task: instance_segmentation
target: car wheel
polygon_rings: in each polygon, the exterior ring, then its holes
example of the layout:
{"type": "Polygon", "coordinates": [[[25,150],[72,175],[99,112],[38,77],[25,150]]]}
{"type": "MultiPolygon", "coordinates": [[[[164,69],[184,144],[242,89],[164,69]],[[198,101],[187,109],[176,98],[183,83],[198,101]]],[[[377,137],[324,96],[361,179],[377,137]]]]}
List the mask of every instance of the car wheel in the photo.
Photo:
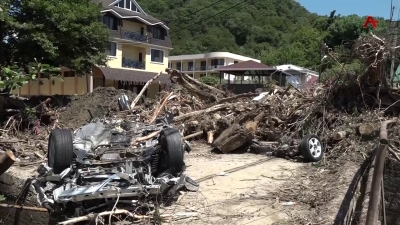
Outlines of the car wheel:
{"type": "Polygon", "coordinates": [[[324,152],[324,147],[319,137],[315,135],[311,134],[310,135],[306,135],[302,140],[300,145],[300,149],[301,153],[306,160],[313,162],[317,162],[321,160],[323,156],[324,152]]]}
{"type": "Polygon", "coordinates": [[[65,170],[65,169],[69,168],[73,161],[73,144],[72,135],[70,131],[65,129],[56,129],[51,131],[48,143],[48,165],[52,168],[54,173],[58,174],[65,170]]]}
{"type": "Polygon", "coordinates": [[[161,172],[167,170],[174,175],[178,174],[183,171],[184,165],[184,150],[183,145],[182,136],[178,130],[173,128],[166,128],[160,132],[159,138],[159,142],[161,149],[159,167],[158,171],[161,172]]]}

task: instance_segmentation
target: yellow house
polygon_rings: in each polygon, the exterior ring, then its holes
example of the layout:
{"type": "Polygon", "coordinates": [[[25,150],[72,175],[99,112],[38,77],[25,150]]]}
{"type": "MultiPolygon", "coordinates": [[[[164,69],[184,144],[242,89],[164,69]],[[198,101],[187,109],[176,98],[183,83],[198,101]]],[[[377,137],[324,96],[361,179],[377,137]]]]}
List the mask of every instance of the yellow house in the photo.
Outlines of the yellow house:
{"type": "MultiPolygon", "coordinates": [[[[109,59],[107,67],[97,66],[93,68],[92,73],[84,76],[79,76],[67,68],[62,68],[61,79],[56,79],[52,81],[46,78],[39,77],[38,81],[33,81],[21,88],[13,91],[13,93],[25,96],[34,95],[72,95],[76,94],[80,95],[88,92],[92,92],[94,88],[101,86],[104,87],[113,87],[121,89],[127,89],[137,93],[141,90],[146,82],[168,67],[168,59],[169,53],[172,49],[172,45],[169,33],[169,28],[161,21],[146,13],[135,0],[91,0],[103,5],[102,15],[102,22],[111,30],[112,36],[112,40],[109,45],[107,51],[109,59]]],[[[147,97],[154,97],[161,89],[170,84],[169,76],[163,73],[157,80],[150,85],[146,92],[147,97]]]]}

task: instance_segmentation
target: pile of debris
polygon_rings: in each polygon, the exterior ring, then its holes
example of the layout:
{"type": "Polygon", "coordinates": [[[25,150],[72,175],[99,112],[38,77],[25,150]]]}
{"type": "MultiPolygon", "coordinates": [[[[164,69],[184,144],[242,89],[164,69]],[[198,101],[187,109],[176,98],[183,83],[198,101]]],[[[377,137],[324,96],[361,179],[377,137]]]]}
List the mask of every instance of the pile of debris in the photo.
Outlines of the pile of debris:
{"type": "MultiPolygon", "coordinates": [[[[222,153],[245,151],[290,158],[301,158],[322,164],[337,166],[343,158],[357,163],[364,161],[375,145],[380,122],[397,113],[400,93],[388,88],[376,88],[376,83],[386,83],[386,78],[380,74],[373,73],[385,63],[386,55],[376,54],[381,59],[369,58],[365,60],[372,65],[363,78],[368,83],[362,84],[347,73],[343,76],[333,77],[325,84],[319,84],[304,91],[292,87],[270,87],[261,93],[249,93],[236,95],[203,83],[180,71],[166,69],[174,84],[170,90],[161,92],[159,101],[141,103],[145,90],[156,77],[149,81],[138,95],[127,92],[110,91],[107,101],[97,95],[101,92],[109,92],[101,89],[76,99],[64,108],[48,107],[50,99],[40,103],[32,114],[22,113],[9,116],[0,136],[0,151],[12,150],[20,164],[41,164],[38,170],[39,175],[32,183],[38,195],[39,203],[56,216],[62,215],[65,224],[106,217],[110,220],[115,220],[118,213],[118,220],[143,220],[157,217],[157,205],[177,194],[178,190],[197,191],[197,184],[185,175],[184,152],[190,150],[189,140],[204,140],[222,153]],[[45,127],[39,125],[29,134],[19,132],[21,121],[35,121],[45,116],[51,118],[45,127]],[[92,98],[101,99],[102,104],[97,102],[92,98]],[[33,151],[28,151],[35,148],[42,149],[33,151]]],[[[361,42],[357,46],[361,57],[371,56],[376,51],[381,51],[378,39],[376,49],[368,49],[361,42]]],[[[302,202],[300,195],[297,191],[293,199],[302,202]]],[[[328,197],[327,191],[313,192],[328,197]]],[[[293,195],[293,193],[278,193],[275,195],[293,195]]]]}

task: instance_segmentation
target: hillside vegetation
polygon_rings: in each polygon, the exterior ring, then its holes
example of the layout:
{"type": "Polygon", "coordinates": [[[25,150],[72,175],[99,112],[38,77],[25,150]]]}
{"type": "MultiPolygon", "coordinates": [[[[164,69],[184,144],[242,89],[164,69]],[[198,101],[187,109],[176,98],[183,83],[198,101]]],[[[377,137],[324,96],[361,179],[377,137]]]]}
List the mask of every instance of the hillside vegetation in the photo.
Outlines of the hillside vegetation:
{"type": "MultiPolygon", "coordinates": [[[[222,12],[244,1],[242,0],[219,1],[215,0],[155,0],[151,1],[137,0],[144,10],[165,22],[169,25],[174,48],[172,55],[201,53],[213,51],[227,51],[261,59],[267,65],[294,64],[313,69],[317,69],[321,62],[321,41],[325,42],[330,47],[342,53],[341,55],[350,55],[349,50],[353,41],[363,34],[372,31],[372,26],[366,29],[362,28],[366,18],[355,15],[345,16],[336,15],[334,9],[330,16],[320,16],[309,12],[294,0],[249,0],[228,11],[222,12]],[[217,3],[210,7],[204,8],[212,3],[217,3]]],[[[379,27],[374,32],[384,33],[388,23],[382,18],[374,18],[380,20],[379,27]]],[[[352,64],[357,68],[358,62],[346,62],[352,64]]],[[[345,57],[338,60],[349,61],[349,57],[345,57]]],[[[332,64],[324,69],[334,69],[332,64]]]]}

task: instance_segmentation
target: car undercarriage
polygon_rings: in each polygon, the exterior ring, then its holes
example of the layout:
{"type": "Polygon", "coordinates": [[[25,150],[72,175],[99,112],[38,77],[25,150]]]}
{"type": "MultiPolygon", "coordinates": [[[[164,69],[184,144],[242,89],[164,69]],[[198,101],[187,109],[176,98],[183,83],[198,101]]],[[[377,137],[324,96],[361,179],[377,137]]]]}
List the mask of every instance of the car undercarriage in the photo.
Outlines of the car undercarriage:
{"type": "Polygon", "coordinates": [[[124,209],[130,212],[148,215],[154,213],[155,206],[175,199],[179,190],[197,191],[199,185],[184,174],[185,169],[184,156],[185,151],[190,152],[190,146],[188,142],[183,141],[181,133],[169,125],[168,118],[163,118],[154,125],[147,125],[137,122],[130,122],[119,120],[95,120],[72,132],[66,129],[55,129],[50,133],[48,148],[48,162],[41,165],[38,169],[39,176],[31,183],[38,196],[38,202],[47,209],[55,221],[64,221],[64,224],[72,224],[75,218],[95,213],[118,209],[124,209]]]}

